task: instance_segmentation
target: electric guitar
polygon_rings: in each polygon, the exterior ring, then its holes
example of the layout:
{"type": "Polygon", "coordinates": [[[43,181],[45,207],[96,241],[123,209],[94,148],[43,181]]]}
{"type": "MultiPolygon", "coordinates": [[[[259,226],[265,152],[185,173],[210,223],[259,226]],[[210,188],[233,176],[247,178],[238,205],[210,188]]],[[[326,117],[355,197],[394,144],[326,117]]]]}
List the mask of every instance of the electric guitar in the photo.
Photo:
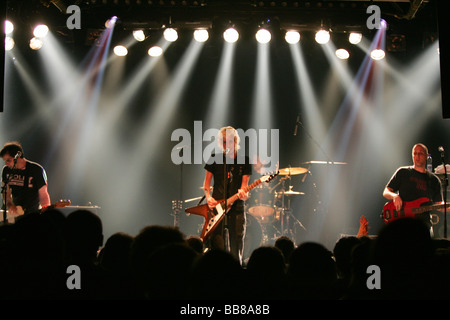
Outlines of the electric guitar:
{"type": "MultiPolygon", "coordinates": [[[[217,226],[222,220],[224,216],[230,209],[233,204],[238,198],[238,192],[232,196],[226,200],[226,209],[225,206],[225,200],[220,200],[218,204],[212,209],[206,204],[200,205],[193,207],[188,208],[184,211],[189,214],[194,214],[202,216],[205,218],[205,221],[200,237],[203,241],[214,231],[217,226]]],[[[271,175],[266,175],[260,178],[248,186],[243,189],[247,193],[258,185],[263,182],[269,182],[275,178],[279,174],[278,173],[271,175]]]]}
{"type": "Polygon", "coordinates": [[[445,207],[450,208],[450,202],[445,205],[443,204],[425,205],[430,202],[429,198],[424,197],[413,201],[403,203],[403,206],[400,211],[396,211],[393,201],[390,201],[385,204],[382,211],[381,218],[384,219],[385,225],[395,220],[406,217],[413,218],[418,214],[430,211],[437,210],[443,210],[445,207]]]}
{"type": "MultiPolygon", "coordinates": [[[[68,200],[59,200],[59,201],[51,205],[41,209],[40,211],[41,213],[53,208],[63,208],[70,205],[72,201],[68,200]]],[[[8,211],[7,212],[7,221],[10,223],[14,223],[16,218],[25,214],[24,210],[22,206],[16,206],[16,210],[17,210],[15,214],[13,214],[8,211]]],[[[0,221],[3,221],[3,209],[1,214],[0,221]]]]}

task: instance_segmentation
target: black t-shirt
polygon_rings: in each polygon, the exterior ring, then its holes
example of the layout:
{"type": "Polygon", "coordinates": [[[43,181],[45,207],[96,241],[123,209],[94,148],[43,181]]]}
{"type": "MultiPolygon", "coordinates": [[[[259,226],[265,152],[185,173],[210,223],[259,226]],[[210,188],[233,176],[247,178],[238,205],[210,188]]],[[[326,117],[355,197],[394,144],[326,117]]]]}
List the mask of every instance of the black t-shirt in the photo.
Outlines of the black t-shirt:
{"type": "MultiPolygon", "coordinates": [[[[206,164],[204,168],[213,174],[214,183],[213,194],[212,193],[213,198],[219,201],[225,198],[224,193],[224,165],[226,165],[226,170],[228,171],[227,198],[237,193],[242,184],[242,177],[245,175],[252,175],[252,167],[247,156],[238,155],[235,159],[227,159],[227,162],[223,156],[221,161],[213,161],[213,159],[217,159],[217,155],[213,154],[206,164]]],[[[238,199],[236,202],[242,201],[238,199]]]]}
{"type": "Polygon", "coordinates": [[[25,169],[11,169],[6,166],[3,167],[2,174],[2,185],[7,181],[11,190],[13,203],[17,206],[21,206],[24,210],[27,213],[39,210],[40,205],[38,189],[47,184],[47,178],[46,173],[42,166],[32,161],[26,160],[26,165],[25,169]]]}
{"type": "Polygon", "coordinates": [[[396,171],[386,186],[390,188],[395,192],[398,192],[402,200],[407,202],[416,200],[425,197],[434,202],[442,202],[441,185],[439,178],[431,172],[422,173],[409,166],[410,167],[401,167],[396,171]]]}

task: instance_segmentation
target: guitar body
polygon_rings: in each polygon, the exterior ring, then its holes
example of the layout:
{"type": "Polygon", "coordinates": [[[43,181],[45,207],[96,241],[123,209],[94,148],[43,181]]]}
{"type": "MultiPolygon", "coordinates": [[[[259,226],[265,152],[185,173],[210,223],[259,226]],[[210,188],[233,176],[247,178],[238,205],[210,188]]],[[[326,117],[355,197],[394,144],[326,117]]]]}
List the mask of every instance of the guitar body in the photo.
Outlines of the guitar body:
{"type": "MultiPolygon", "coordinates": [[[[216,228],[223,219],[225,214],[223,207],[224,202],[222,199],[217,206],[213,209],[209,208],[208,204],[205,204],[193,207],[187,208],[185,211],[186,213],[198,215],[204,217],[205,221],[200,237],[204,241],[216,228]]],[[[232,206],[227,204],[228,210],[232,206]]]]}
{"type": "MultiPolygon", "coordinates": [[[[13,214],[8,210],[7,212],[6,219],[8,223],[14,223],[16,218],[17,218],[25,214],[24,210],[22,206],[16,206],[16,212],[17,213],[13,214]]],[[[71,204],[71,200],[59,200],[59,201],[47,207],[40,210],[41,213],[53,208],[63,208],[70,205],[71,204]]],[[[0,221],[3,221],[3,210],[2,212],[2,216],[0,219],[0,221]]]]}
{"type": "Polygon", "coordinates": [[[425,204],[430,203],[429,199],[425,197],[412,201],[408,202],[404,202],[401,210],[399,211],[396,210],[393,201],[388,202],[384,205],[382,213],[382,217],[384,220],[385,224],[387,224],[398,219],[403,218],[414,218],[417,214],[433,210],[433,206],[424,206],[425,204]]]}
{"type": "MultiPolygon", "coordinates": [[[[194,214],[202,216],[206,219],[200,236],[201,239],[204,240],[213,232],[224,217],[224,216],[230,209],[232,205],[238,198],[238,194],[237,193],[227,199],[226,211],[225,208],[225,200],[219,201],[217,205],[212,209],[206,204],[196,206],[185,209],[185,212],[189,214],[194,214]]],[[[244,188],[244,191],[247,192],[251,190],[258,185],[263,182],[270,182],[278,173],[271,175],[267,175],[262,177],[248,186],[244,188]]]]}

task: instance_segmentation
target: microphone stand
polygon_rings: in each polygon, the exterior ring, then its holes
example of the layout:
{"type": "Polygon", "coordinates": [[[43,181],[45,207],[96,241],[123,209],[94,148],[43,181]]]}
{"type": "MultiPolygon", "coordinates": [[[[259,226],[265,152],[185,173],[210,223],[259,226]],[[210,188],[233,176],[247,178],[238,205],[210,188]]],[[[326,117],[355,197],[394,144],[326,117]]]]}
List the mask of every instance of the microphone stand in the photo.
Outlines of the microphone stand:
{"type": "MultiPolygon", "coordinates": [[[[299,124],[309,138],[319,149],[323,154],[327,160],[327,162],[326,160],[327,165],[332,164],[334,165],[335,163],[329,156],[322,147],[311,135],[300,120],[300,116],[298,116],[296,120],[296,126],[294,132],[294,136],[298,135],[297,134],[297,128],[299,124]]],[[[316,184],[314,183],[313,182],[313,186],[316,197],[317,204],[314,210],[317,213],[321,208],[319,207],[323,204],[318,193],[316,184]]],[[[312,174],[310,170],[308,170],[308,174],[312,176],[312,174]]]]}
{"type": "Polygon", "coordinates": [[[328,155],[323,149],[320,144],[316,141],[306,129],[303,124],[298,117],[296,121],[296,126],[294,132],[294,136],[298,135],[297,134],[297,128],[299,124],[305,132],[313,143],[316,145],[325,156],[328,160],[326,161],[330,164],[334,164],[334,160],[333,162],[328,155]]]}
{"type": "Polygon", "coordinates": [[[443,189],[444,210],[444,238],[447,238],[447,196],[448,180],[447,171],[445,161],[445,155],[443,150],[441,150],[441,157],[444,169],[443,189]]]}
{"type": "Polygon", "coordinates": [[[2,187],[2,197],[3,199],[2,204],[3,220],[3,224],[7,224],[8,223],[7,218],[6,198],[7,194],[7,186],[9,181],[9,177],[4,183],[2,187]]]}
{"type": "Polygon", "coordinates": [[[226,252],[230,252],[230,244],[227,214],[227,208],[228,186],[228,172],[227,157],[227,153],[228,152],[224,153],[224,182],[223,180],[224,186],[224,211],[225,209],[224,217],[223,234],[225,250],[226,252]]]}
{"type": "MultiPolygon", "coordinates": [[[[11,175],[9,175],[4,183],[2,187],[2,195],[3,199],[2,203],[3,219],[3,224],[8,224],[7,215],[7,207],[6,205],[7,201],[6,196],[7,198],[7,188],[11,175]]],[[[15,157],[14,160],[14,164],[12,170],[16,169],[17,159],[17,157],[15,157]]]]}

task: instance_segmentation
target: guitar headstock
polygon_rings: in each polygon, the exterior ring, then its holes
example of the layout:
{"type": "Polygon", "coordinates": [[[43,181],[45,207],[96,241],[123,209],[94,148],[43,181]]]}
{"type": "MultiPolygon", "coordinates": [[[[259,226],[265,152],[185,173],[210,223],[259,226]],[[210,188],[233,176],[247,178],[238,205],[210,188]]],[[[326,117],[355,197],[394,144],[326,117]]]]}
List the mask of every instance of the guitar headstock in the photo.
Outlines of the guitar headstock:
{"type": "Polygon", "coordinates": [[[71,203],[71,201],[69,200],[59,200],[59,201],[53,204],[52,206],[55,208],[63,208],[70,205],[71,203]]]}
{"type": "Polygon", "coordinates": [[[260,178],[261,180],[261,182],[266,182],[268,183],[274,179],[279,173],[279,171],[275,172],[277,173],[265,175],[260,178]]]}

